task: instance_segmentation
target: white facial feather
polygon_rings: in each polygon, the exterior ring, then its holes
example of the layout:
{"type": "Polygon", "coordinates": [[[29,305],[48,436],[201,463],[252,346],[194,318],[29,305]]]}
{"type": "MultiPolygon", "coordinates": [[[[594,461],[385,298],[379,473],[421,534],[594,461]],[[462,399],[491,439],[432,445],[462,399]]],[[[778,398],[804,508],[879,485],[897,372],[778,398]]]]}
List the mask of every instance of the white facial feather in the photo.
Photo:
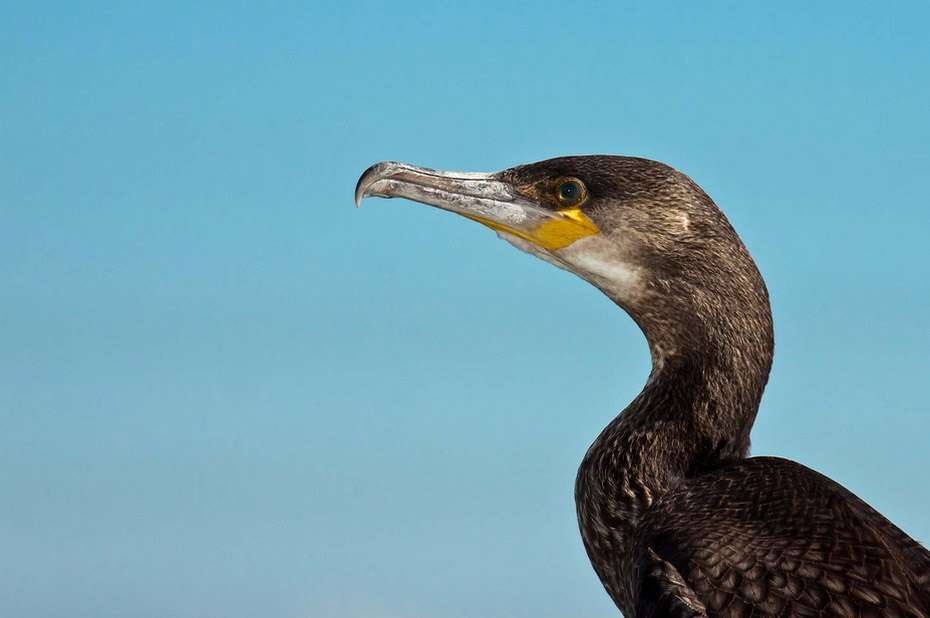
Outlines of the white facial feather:
{"type": "Polygon", "coordinates": [[[599,235],[582,238],[568,246],[561,249],[550,251],[521,238],[505,232],[498,232],[500,237],[516,247],[562,269],[573,273],[597,287],[614,300],[629,303],[634,303],[644,290],[644,270],[630,261],[622,243],[618,245],[615,239],[609,240],[599,235]]]}

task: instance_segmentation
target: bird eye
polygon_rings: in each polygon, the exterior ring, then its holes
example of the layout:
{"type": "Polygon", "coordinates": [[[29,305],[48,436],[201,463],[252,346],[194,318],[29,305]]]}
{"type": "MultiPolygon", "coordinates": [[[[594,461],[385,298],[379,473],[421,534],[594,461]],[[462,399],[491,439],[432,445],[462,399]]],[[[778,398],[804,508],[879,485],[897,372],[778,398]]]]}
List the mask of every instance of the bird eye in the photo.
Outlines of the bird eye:
{"type": "Polygon", "coordinates": [[[576,179],[564,179],[557,183],[556,188],[556,196],[559,202],[567,206],[573,206],[579,204],[586,196],[586,191],[584,185],[576,179]]]}

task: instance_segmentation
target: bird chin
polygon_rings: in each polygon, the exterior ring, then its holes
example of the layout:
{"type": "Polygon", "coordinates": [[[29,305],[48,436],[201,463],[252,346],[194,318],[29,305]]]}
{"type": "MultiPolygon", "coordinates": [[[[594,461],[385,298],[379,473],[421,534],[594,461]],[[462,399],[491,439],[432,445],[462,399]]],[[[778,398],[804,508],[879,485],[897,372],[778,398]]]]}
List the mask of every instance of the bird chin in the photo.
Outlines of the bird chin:
{"type": "Polygon", "coordinates": [[[497,230],[498,237],[506,241],[518,249],[545,261],[561,269],[566,270],[574,274],[579,275],[576,271],[571,268],[569,264],[560,259],[555,253],[521,237],[502,230],[497,230]]]}
{"type": "Polygon", "coordinates": [[[573,274],[597,287],[610,298],[625,307],[640,297],[644,291],[643,280],[644,274],[643,269],[632,264],[614,253],[612,246],[601,237],[595,236],[580,239],[562,249],[548,250],[523,238],[507,232],[498,230],[498,236],[515,247],[561,269],[573,274]]]}

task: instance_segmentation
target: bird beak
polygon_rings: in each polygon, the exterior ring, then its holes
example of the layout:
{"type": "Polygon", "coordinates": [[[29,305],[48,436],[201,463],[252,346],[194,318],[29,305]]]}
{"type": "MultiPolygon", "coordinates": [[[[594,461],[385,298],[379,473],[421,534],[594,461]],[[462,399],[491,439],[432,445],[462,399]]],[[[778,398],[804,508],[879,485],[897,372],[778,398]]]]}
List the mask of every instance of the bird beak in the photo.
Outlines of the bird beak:
{"type": "Polygon", "coordinates": [[[437,170],[396,162],[387,161],[375,164],[366,170],[358,181],[355,193],[356,206],[365,197],[402,197],[450,211],[479,222],[499,232],[517,236],[548,250],[562,249],[580,238],[600,233],[598,227],[578,208],[554,210],[519,194],[503,172],[489,173],[455,172],[437,170]]]}

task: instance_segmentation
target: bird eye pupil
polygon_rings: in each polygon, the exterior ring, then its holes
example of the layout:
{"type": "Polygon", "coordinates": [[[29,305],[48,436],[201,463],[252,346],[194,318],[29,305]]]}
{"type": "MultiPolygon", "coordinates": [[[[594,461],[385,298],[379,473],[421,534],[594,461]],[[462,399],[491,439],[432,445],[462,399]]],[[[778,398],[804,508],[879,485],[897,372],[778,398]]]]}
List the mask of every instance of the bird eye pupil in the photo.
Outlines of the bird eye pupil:
{"type": "Polygon", "coordinates": [[[580,199],[582,192],[582,188],[577,181],[566,181],[559,185],[558,190],[558,196],[560,200],[565,203],[574,203],[580,199]]]}

